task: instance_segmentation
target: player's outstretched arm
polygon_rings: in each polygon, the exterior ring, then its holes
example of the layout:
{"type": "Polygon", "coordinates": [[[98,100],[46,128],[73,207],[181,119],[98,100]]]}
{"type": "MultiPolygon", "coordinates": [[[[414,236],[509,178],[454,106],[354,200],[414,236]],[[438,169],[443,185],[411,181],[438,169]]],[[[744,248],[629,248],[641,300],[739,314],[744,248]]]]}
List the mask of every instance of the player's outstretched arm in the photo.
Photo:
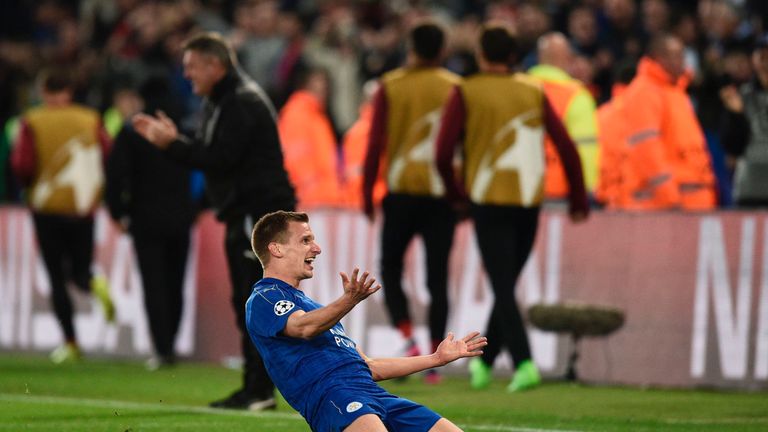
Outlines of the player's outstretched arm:
{"type": "Polygon", "coordinates": [[[425,370],[442,366],[461,358],[478,356],[482,354],[482,348],[487,345],[487,338],[476,332],[472,332],[460,339],[454,339],[453,333],[449,333],[447,337],[443,340],[433,354],[420,356],[391,358],[384,358],[372,359],[366,356],[358,349],[361,355],[368,365],[372,373],[373,378],[377,381],[401,377],[425,370]]]}
{"type": "Polygon", "coordinates": [[[366,271],[359,275],[359,269],[355,268],[350,276],[343,272],[340,273],[344,290],[344,294],[333,302],[321,308],[309,312],[297,311],[290,316],[283,331],[286,336],[306,339],[310,339],[333,327],[337,323],[359,303],[382,288],[380,284],[376,284],[376,280],[366,271]]]}

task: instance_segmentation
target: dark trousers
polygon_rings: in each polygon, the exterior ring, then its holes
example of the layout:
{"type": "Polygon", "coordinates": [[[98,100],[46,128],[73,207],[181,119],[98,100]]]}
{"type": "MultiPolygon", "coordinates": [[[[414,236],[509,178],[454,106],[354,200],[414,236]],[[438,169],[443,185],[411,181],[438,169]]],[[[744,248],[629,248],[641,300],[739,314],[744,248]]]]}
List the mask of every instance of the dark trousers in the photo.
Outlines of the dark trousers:
{"type": "Polygon", "coordinates": [[[189,231],[183,231],[176,233],[166,233],[162,234],[136,233],[132,234],[134,246],[139,265],[143,285],[145,310],[147,314],[152,339],[156,354],[162,357],[171,358],[175,355],[174,348],[176,336],[180,325],[183,306],[183,287],[189,244],[189,231]]]}
{"type": "Polygon", "coordinates": [[[76,287],[84,292],[90,292],[91,266],[93,251],[93,230],[94,222],[92,217],[75,217],[34,213],[33,219],[41,255],[48,273],[51,290],[51,299],[55,315],[60,324],[66,340],[74,342],[76,338],[73,322],[73,310],[72,303],[66,288],[67,281],[73,282],[76,287]]]}
{"type": "Polygon", "coordinates": [[[486,364],[492,365],[502,348],[506,347],[510,352],[515,366],[531,358],[529,341],[520,311],[515,296],[517,281],[533,247],[538,224],[539,208],[528,208],[508,206],[473,206],[472,211],[477,240],[485,269],[489,277],[495,297],[494,304],[485,334],[488,339],[488,345],[484,348],[482,357],[486,364]]]}
{"type": "Polygon", "coordinates": [[[411,319],[406,298],[402,288],[403,258],[410,241],[418,233],[423,239],[426,251],[427,285],[431,298],[428,318],[431,341],[441,341],[444,336],[448,312],[447,285],[449,256],[456,223],[456,215],[448,202],[442,199],[398,194],[391,194],[386,196],[383,202],[383,211],[384,217],[381,242],[382,247],[381,260],[381,268],[386,305],[394,326],[411,319]]]}
{"type": "Polygon", "coordinates": [[[245,304],[251,293],[253,285],[263,277],[263,268],[252,250],[250,240],[251,230],[262,214],[256,214],[232,219],[226,222],[225,246],[232,287],[232,304],[235,312],[236,324],[241,336],[241,347],[245,362],[244,366],[243,389],[249,395],[260,398],[272,397],[274,392],[274,385],[268,375],[263,362],[247,331],[245,320],[245,304]]]}

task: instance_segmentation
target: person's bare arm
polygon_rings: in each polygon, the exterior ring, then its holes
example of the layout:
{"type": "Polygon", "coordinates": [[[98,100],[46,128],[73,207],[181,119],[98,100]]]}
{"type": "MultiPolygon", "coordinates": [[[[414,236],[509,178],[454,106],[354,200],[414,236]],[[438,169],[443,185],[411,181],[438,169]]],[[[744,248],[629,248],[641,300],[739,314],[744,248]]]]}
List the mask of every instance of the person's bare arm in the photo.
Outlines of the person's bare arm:
{"type": "Polygon", "coordinates": [[[369,367],[375,381],[384,380],[406,376],[420,371],[443,366],[460,358],[480,356],[482,352],[481,348],[487,345],[487,339],[478,332],[472,332],[460,339],[454,339],[453,333],[449,333],[447,337],[440,344],[434,354],[410,357],[380,358],[373,359],[366,356],[358,346],[358,351],[369,367]]]}
{"type": "Polygon", "coordinates": [[[286,336],[304,339],[311,339],[333,327],[337,323],[359,303],[380,289],[381,284],[375,284],[376,280],[369,277],[369,272],[364,272],[358,280],[359,269],[355,268],[350,278],[344,271],[340,273],[344,290],[344,294],[333,302],[321,308],[308,312],[300,310],[293,313],[289,318],[283,331],[286,336]]]}

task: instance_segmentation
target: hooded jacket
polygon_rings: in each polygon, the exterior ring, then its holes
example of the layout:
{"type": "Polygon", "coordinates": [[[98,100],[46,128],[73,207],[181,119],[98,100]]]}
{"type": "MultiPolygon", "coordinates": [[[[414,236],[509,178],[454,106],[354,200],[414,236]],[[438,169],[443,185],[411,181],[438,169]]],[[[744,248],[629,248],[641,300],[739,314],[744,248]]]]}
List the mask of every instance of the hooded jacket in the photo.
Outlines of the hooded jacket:
{"type": "Polygon", "coordinates": [[[690,80],[685,75],[674,81],[660,64],[645,56],[639,63],[637,75],[624,92],[616,121],[622,121],[624,156],[622,163],[622,186],[617,207],[635,210],[649,210],[679,207],[692,210],[708,210],[716,206],[715,180],[704,136],[690,100],[685,90],[690,80]]]}

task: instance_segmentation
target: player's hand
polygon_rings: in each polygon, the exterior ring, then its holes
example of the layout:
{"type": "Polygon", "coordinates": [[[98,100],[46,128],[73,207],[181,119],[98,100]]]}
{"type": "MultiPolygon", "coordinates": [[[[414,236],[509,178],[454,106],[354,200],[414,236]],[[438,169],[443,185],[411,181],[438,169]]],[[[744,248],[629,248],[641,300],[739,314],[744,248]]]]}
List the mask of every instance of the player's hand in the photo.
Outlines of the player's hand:
{"type": "Polygon", "coordinates": [[[136,114],[132,119],[132,123],[135,130],[148,141],[154,145],[162,149],[167,148],[178,136],[178,131],[176,126],[172,120],[162,111],[158,111],[156,117],[143,113],[136,114]]]}
{"type": "Polygon", "coordinates": [[[455,340],[453,333],[448,333],[448,335],[439,345],[435,353],[438,359],[440,365],[444,365],[454,361],[460,358],[480,356],[483,353],[481,349],[488,344],[487,339],[478,332],[471,332],[461,339],[455,340]]]}
{"type": "Polygon", "coordinates": [[[359,269],[355,268],[352,272],[351,277],[344,272],[340,272],[345,295],[356,304],[364,300],[368,297],[373,294],[381,288],[381,284],[376,284],[375,278],[371,277],[368,271],[363,272],[358,279],[359,269]]]}

